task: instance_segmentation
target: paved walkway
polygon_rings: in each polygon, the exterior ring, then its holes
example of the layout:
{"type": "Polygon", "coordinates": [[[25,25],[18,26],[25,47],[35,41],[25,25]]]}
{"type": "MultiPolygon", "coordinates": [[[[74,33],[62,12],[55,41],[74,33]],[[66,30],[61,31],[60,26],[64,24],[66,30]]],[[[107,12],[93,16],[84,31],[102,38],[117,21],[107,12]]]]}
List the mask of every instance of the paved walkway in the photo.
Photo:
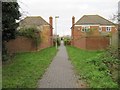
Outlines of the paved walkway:
{"type": "Polygon", "coordinates": [[[80,88],[80,86],[78,87],[78,80],[74,72],[73,67],[70,62],[69,60],[68,62],[68,57],[66,49],[64,45],[63,44],[62,42],[61,45],[59,48],[59,50],[57,54],[54,58],[52,62],[46,72],[43,76],[42,78],[38,83],[38,88],[76,88],[80,88]]]}

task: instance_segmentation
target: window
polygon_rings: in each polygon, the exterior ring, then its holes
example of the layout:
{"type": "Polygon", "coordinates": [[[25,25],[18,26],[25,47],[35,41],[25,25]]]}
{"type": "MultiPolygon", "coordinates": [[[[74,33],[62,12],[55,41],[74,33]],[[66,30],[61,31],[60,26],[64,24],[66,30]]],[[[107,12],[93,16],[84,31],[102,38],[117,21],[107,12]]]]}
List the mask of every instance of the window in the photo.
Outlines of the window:
{"type": "Polygon", "coordinates": [[[99,32],[103,31],[102,30],[102,27],[99,27],[99,32]]]}
{"type": "Polygon", "coordinates": [[[89,32],[90,31],[90,27],[88,26],[83,26],[81,31],[84,32],[89,32]]]}
{"type": "Polygon", "coordinates": [[[106,31],[109,32],[111,31],[111,27],[106,27],[106,31]]]}

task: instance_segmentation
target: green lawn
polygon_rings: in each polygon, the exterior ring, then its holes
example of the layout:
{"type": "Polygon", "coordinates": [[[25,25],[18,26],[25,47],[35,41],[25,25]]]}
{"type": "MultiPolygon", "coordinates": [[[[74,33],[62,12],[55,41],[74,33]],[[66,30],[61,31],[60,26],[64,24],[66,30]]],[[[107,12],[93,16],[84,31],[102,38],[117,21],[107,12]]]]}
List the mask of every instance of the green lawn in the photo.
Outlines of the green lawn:
{"type": "Polygon", "coordinates": [[[44,49],[38,52],[21,53],[16,54],[15,56],[10,63],[3,66],[2,71],[3,74],[2,75],[3,80],[2,83],[3,88],[18,88],[16,87],[21,88],[35,88],[37,87],[37,83],[39,79],[40,79],[51,62],[57,51],[54,47],[49,47],[51,48],[44,49]]]}
{"type": "Polygon", "coordinates": [[[115,81],[114,83],[110,75],[108,67],[102,62],[102,58],[101,58],[104,53],[103,51],[88,51],[79,49],[71,46],[67,46],[67,52],[68,50],[69,57],[76,70],[76,71],[80,77],[80,79],[82,79],[86,81],[88,85],[88,87],[93,88],[114,88],[118,87],[117,83],[115,81]]]}

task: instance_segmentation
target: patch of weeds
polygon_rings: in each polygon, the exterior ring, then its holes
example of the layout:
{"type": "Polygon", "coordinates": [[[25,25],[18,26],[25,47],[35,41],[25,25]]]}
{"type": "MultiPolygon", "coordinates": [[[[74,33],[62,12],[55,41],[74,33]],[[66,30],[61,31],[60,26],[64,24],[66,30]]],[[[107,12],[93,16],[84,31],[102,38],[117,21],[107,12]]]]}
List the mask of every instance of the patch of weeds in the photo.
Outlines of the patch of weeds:
{"type": "MultiPolygon", "coordinates": [[[[115,63],[117,59],[116,59],[113,57],[104,56],[106,55],[106,51],[91,51],[83,50],[70,46],[66,46],[67,48],[68,54],[72,63],[74,66],[77,72],[81,77],[81,78],[86,80],[89,85],[90,88],[118,88],[118,86],[117,82],[113,80],[110,67],[112,66],[108,64],[106,63],[111,63],[111,64],[115,63]]],[[[111,65],[113,66],[115,65],[111,65]]]]}

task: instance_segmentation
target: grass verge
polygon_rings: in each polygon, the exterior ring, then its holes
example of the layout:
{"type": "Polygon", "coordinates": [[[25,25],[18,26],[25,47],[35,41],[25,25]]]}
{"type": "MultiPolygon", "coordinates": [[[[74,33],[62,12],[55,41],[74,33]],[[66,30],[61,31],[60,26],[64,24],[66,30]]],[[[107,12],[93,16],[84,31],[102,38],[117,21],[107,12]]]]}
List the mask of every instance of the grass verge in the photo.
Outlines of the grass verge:
{"type": "MultiPolygon", "coordinates": [[[[118,86],[117,82],[113,81],[112,77],[111,76],[110,71],[106,64],[102,62],[104,61],[101,60],[105,60],[101,58],[101,56],[106,52],[102,51],[88,51],[79,49],[71,46],[67,46],[67,49],[69,57],[77,72],[80,77],[80,79],[86,80],[86,81],[88,85],[88,87],[93,88],[117,88],[118,86]]],[[[109,60],[110,62],[109,58],[110,58],[109,56],[106,60],[109,60]]]]}
{"type": "Polygon", "coordinates": [[[3,64],[2,71],[2,76],[3,74],[2,79],[3,79],[2,82],[2,87],[5,88],[36,88],[37,86],[38,81],[44,73],[47,67],[48,67],[56,53],[57,52],[55,48],[53,47],[49,47],[51,48],[44,49],[38,52],[21,53],[16,54],[14,58],[13,58],[11,63],[4,65],[3,64]]]}

